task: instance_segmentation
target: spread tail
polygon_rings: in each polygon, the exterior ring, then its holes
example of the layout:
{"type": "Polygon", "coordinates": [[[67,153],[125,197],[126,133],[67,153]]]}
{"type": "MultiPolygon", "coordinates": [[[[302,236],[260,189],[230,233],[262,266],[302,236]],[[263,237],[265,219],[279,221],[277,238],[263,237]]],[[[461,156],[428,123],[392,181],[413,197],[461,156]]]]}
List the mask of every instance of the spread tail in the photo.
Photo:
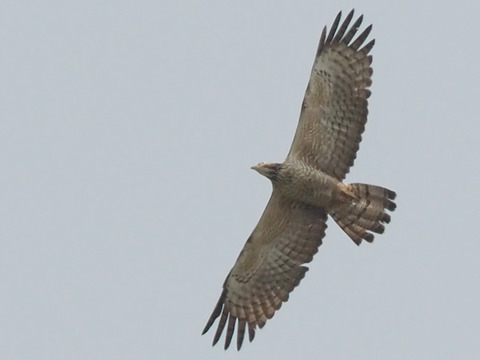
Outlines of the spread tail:
{"type": "Polygon", "coordinates": [[[349,197],[351,201],[339,205],[330,210],[330,214],[337,223],[354,242],[359,246],[362,240],[369,242],[374,241],[374,236],[371,232],[380,234],[384,232],[384,224],[390,223],[390,216],[385,210],[394,211],[397,205],[392,201],[396,198],[396,193],[388,189],[378,186],[356,183],[346,185],[349,197]]]}

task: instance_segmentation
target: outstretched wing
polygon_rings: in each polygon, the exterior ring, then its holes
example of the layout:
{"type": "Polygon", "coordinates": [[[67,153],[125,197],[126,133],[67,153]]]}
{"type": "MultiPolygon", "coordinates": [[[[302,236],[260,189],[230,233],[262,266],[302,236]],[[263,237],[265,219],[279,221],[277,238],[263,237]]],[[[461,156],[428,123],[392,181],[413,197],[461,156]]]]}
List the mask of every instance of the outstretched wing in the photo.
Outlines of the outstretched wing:
{"type": "Polygon", "coordinates": [[[301,161],[341,180],[345,177],[353,163],[356,156],[367,119],[370,90],[372,70],[371,66],[372,56],[368,54],[374,44],[374,39],[362,47],[371,30],[372,26],[368,26],[357,38],[353,40],[362,22],[363,14],[350,26],[354,11],[352,10],[347,16],[339,28],[341,12],[337,15],[327,36],[327,27],[323,29],[319,45],[310,78],[302,105],[301,113],[295,136],[287,159],[301,161]]]}
{"type": "Polygon", "coordinates": [[[269,202],[259,222],[243,248],[235,264],[224,282],[222,294],[202,334],[206,333],[218,317],[220,317],[218,327],[213,342],[213,346],[217,343],[226,325],[225,349],[229,347],[237,323],[237,347],[239,350],[243,342],[245,331],[248,326],[249,341],[253,340],[256,327],[262,328],[266,323],[289,297],[289,293],[298,285],[308,268],[302,265],[311,261],[319,246],[325,233],[327,214],[323,209],[317,208],[287,200],[273,192],[269,202]]]}

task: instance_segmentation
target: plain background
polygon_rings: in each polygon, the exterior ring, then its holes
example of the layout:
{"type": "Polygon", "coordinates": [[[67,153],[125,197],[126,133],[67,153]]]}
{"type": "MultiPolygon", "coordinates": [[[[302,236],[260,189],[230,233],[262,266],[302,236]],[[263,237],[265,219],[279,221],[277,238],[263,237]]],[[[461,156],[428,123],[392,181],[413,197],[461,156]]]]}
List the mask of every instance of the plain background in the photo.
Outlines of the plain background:
{"type": "Polygon", "coordinates": [[[422,2],[417,0],[392,2],[366,1],[154,1],[54,2],[2,1],[0,13],[0,159],[1,163],[0,254],[0,359],[6,359],[276,359],[475,359],[480,351],[479,214],[479,105],[480,61],[478,16],[480,1],[422,2]],[[271,184],[248,167],[260,161],[282,161],[290,146],[321,29],[331,23],[340,9],[346,14],[352,8],[365,15],[364,26],[373,23],[373,81],[369,120],[358,157],[346,181],[374,183],[398,191],[398,207],[385,234],[357,248],[330,220],[327,235],[304,280],[277,314],[241,352],[211,346],[214,331],[199,336],[219,296],[224,279],[261,214],[270,194],[271,184]]]}

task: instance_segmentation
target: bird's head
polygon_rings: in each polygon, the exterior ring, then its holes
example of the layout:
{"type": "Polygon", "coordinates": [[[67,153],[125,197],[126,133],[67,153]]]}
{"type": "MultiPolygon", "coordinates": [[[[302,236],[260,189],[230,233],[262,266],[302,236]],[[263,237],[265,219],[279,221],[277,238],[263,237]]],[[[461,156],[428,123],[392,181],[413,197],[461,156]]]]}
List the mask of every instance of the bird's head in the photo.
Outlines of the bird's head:
{"type": "Polygon", "coordinates": [[[261,162],[256,165],[251,167],[251,169],[253,169],[257,171],[257,172],[273,181],[277,179],[278,173],[280,169],[281,164],[277,163],[276,163],[261,162]]]}

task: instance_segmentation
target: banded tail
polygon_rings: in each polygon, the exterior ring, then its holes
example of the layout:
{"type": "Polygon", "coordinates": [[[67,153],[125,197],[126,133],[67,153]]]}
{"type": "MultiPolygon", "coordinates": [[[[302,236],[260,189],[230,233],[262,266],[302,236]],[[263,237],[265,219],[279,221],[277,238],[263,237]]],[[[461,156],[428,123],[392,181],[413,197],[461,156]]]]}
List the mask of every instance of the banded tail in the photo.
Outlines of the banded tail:
{"type": "Polygon", "coordinates": [[[391,217],[385,210],[394,211],[396,207],[394,200],[396,196],[395,192],[379,186],[358,183],[346,184],[349,194],[354,196],[350,203],[343,203],[330,210],[330,214],[337,223],[350,238],[358,245],[364,240],[371,243],[374,239],[372,232],[380,234],[384,232],[385,228],[384,224],[389,224],[391,217]]]}

